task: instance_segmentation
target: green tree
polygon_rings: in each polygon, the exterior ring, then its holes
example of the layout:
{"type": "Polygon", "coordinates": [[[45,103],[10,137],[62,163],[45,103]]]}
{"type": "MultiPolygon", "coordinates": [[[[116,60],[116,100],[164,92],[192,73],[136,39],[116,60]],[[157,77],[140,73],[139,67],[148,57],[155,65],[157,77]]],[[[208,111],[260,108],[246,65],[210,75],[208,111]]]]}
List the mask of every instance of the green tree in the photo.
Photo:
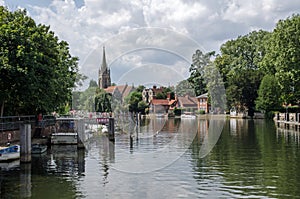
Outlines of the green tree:
{"type": "Polygon", "coordinates": [[[192,86],[188,81],[189,80],[184,80],[180,81],[177,85],[175,89],[177,95],[179,96],[183,96],[187,95],[191,96],[195,96],[195,92],[192,86]]]}
{"type": "Polygon", "coordinates": [[[276,27],[273,31],[267,46],[267,53],[263,62],[264,66],[271,69],[275,72],[275,76],[278,82],[281,93],[281,97],[282,101],[286,104],[295,103],[299,104],[300,94],[300,68],[299,70],[300,62],[300,22],[300,15],[299,14],[291,16],[285,20],[281,20],[277,23],[276,27]]]}
{"type": "Polygon", "coordinates": [[[211,63],[207,65],[204,70],[204,75],[203,75],[205,79],[206,85],[209,95],[209,102],[211,106],[211,108],[218,112],[223,112],[226,108],[226,100],[225,89],[222,77],[221,76],[219,73],[218,68],[212,63],[211,63]]]}
{"type": "Polygon", "coordinates": [[[168,96],[164,93],[162,92],[158,92],[160,93],[157,93],[155,97],[157,98],[155,99],[166,99],[167,97],[168,96]]]}
{"type": "Polygon", "coordinates": [[[190,72],[190,76],[188,79],[189,83],[191,84],[194,89],[196,95],[199,95],[204,93],[207,92],[206,86],[203,74],[205,66],[207,66],[211,61],[211,57],[214,56],[215,52],[210,52],[205,54],[204,55],[202,51],[198,49],[192,56],[192,64],[189,70],[190,72]]]}
{"type": "Polygon", "coordinates": [[[108,92],[107,94],[103,89],[99,89],[99,87],[96,92],[95,101],[95,111],[98,112],[112,112],[111,101],[111,96],[108,92]]]}
{"type": "Polygon", "coordinates": [[[272,110],[275,110],[281,106],[280,99],[280,94],[278,91],[278,83],[274,75],[265,75],[264,78],[263,78],[258,91],[258,97],[256,101],[256,105],[257,109],[260,109],[265,111],[268,112],[272,110]]]}
{"type": "Polygon", "coordinates": [[[96,81],[94,80],[90,80],[89,87],[98,87],[98,85],[96,81]]]}
{"type": "Polygon", "coordinates": [[[243,111],[247,109],[250,116],[254,114],[255,101],[257,97],[257,93],[261,80],[264,75],[264,71],[261,66],[261,62],[266,52],[265,45],[264,45],[266,41],[269,37],[269,33],[265,31],[255,31],[243,36],[239,36],[236,40],[231,40],[227,42],[221,46],[221,55],[217,56],[214,62],[221,74],[225,83],[226,92],[228,108],[233,106],[239,111],[243,111]]]}
{"type": "Polygon", "coordinates": [[[147,103],[143,101],[139,101],[138,104],[138,111],[142,113],[140,114],[145,114],[146,109],[148,108],[148,104],[147,103]]]}
{"type": "Polygon", "coordinates": [[[70,56],[69,47],[67,42],[59,40],[50,29],[50,27],[41,24],[37,25],[34,20],[26,15],[26,11],[20,10],[14,12],[10,12],[5,8],[0,6],[0,70],[0,93],[1,115],[6,114],[36,114],[40,112],[45,113],[57,110],[69,103],[71,99],[72,89],[75,84],[78,68],[78,58],[70,56]]]}
{"type": "Polygon", "coordinates": [[[130,112],[135,113],[142,112],[140,113],[145,113],[145,109],[149,106],[142,100],[142,93],[137,91],[134,91],[130,93],[125,99],[126,104],[128,104],[129,113],[130,112]]]}

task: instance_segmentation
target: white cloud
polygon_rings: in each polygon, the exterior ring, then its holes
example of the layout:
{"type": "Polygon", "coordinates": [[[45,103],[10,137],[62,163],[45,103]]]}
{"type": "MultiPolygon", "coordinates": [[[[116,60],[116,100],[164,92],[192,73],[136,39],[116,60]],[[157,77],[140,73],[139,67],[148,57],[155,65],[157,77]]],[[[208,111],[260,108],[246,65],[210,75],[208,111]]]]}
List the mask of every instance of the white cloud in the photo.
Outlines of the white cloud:
{"type": "MultiPolygon", "coordinates": [[[[59,38],[67,41],[70,45],[71,54],[80,57],[81,72],[96,80],[101,61],[102,47],[105,43],[108,62],[113,64],[112,70],[113,78],[118,78],[128,71],[136,67],[153,64],[175,68],[178,73],[187,74],[186,68],[180,66],[189,63],[193,52],[198,48],[204,51],[219,50],[220,45],[225,41],[258,29],[272,30],[279,19],[283,19],[294,13],[299,13],[300,1],[296,0],[285,1],[277,0],[246,1],[242,0],[186,0],[135,0],[131,1],[123,0],[112,0],[108,2],[103,0],[69,0],[39,1],[34,4],[29,0],[20,1],[14,0],[0,1],[0,5],[5,4],[14,9],[18,7],[26,8],[31,16],[39,23],[50,25],[52,29],[59,38]],[[152,51],[132,52],[138,49],[152,49],[152,51]]],[[[136,81],[143,76],[136,75],[136,81]]],[[[165,73],[157,73],[161,76],[165,73]]]]}

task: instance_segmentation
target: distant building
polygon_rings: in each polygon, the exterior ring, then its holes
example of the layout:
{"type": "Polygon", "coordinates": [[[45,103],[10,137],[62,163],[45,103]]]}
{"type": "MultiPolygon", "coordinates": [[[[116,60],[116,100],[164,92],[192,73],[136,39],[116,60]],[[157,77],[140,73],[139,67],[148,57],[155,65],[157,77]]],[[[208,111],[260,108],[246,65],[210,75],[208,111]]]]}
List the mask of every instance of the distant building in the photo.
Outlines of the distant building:
{"type": "Polygon", "coordinates": [[[101,89],[105,89],[111,86],[111,83],[110,70],[107,65],[105,53],[105,47],[103,47],[103,53],[102,62],[101,66],[99,70],[98,85],[101,89]]]}
{"type": "Polygon", "coordinates": [[[142,93],[143,102],[144,100],[146,103],[150,103],[153,99],[156,99],[156,95],[159,93],[162,93],[164,89],[163,87],[158,88],[155,86],[151,87],[153,88],[145,88],[142,93]]]}
{"type": "Polygon", "coordinates": [[[192,97],[188,95],[187,95],[183,97],[177,97],[177,107],[183,109],[187,110],[185,111],[189,111],[193,112],[197,110],[198,110],[198,101],[196,97],[192,97]]]}
{"type": "Polygon", "coordinates": [[[150,106],[150,111],[152,111],[154,113],[168,113],[169,110],[174,108],[175,107],[177,102],[176,100],[162,99],[152,99],[149,104],[150,106]]]}
{"type": "Polygon", "coordinates": [[[204,93],[206,94],[203,94],[199,96],[196,97],[198,101],[198,110],[202,110],[206,112],[204,113],[209,113],[210,107],[209,103],[208,102],[208,93],[204,93]]]}
{"type": "Polygon", "coordinates": [[[123,101],[125,97],[129,95],[130,92],[134,91],[134,86],[128,86],[127,84],[125,85],[113,86],[107,87],[109,88],[103,89],[108,93],[109,93],[116,99],[123,101]]]}

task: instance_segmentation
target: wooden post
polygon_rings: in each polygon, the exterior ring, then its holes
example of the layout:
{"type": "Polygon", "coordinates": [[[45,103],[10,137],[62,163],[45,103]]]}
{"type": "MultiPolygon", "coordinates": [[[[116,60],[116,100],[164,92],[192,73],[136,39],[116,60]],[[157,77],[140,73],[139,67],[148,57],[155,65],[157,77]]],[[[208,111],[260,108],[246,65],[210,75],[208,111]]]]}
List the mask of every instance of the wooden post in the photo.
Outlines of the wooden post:
{"type": "Polygon", "coordinates": [[[109,141],[110,141],[114,142],[115,140],[115,133],[114,122],[114,118],[110,117],[109,120],[109,141]]]}
{"type": "Polygon", "coordinates": [[[77,148],[85,148],[84,143],[86,141],[85,138],[85,131],[84,124],[85,124],[83,120],[81,119],[76,121],[77,123],[77,143],[78,141],[77,146],[77,148]]]}
{"type": "Polygon", "coordinates": [[[31,124],[26,124],[22,123],[20,126],[20,131],[21,135],[20,142],[20,161],[23,162],[31,162],[31,124]]]}
{"type": "Polygon", "coordinates": [[[129,136],[130,140],[130,149],[133,149],[133,137],[131,133],[130,134],[130,138],[129,136]]]}
{"type": "Polygon", "coordinates": [[[140,139],[139,138],[138,134],[140,125],[140,117],[141,117],[140,113],[138,113],[137,118],[136,132],[136,140],[140,139]]]}

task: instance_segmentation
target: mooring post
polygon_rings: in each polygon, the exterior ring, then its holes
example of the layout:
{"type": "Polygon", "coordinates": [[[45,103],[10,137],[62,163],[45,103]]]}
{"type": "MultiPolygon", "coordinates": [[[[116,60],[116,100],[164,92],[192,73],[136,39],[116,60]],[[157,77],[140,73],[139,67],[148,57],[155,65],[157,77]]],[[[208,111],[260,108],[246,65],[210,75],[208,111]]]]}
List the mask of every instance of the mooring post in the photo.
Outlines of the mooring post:
{"type": "Polygon", "coordinates": [[[115,132],[114,123],[114,119],[115,118],[111,117],[109,119],[109,141],[113,141],[114,143],[115,139],[115,132]]]}
{"type": "Polygon", "coordinates": [[[81,119],[77,121],[77,142],[78,140],[77,148],[85,148],[84,143],[86,141],[85,138],[85,130],[84,126],[85,124],[83,120],[81,119]]]}
{"type": "Polygon", "coordinates": [[[136,129],[136,140],[140,139],[139,138],[138,134],[140,125],[140,118],[141,116],[139,112],[137,115],[136,129]]]}
{"type": "Polygon", "coordinates": [[[31,162],[31,124],[22,123],[20,126],[20,131],[21,135],[20,140],[20,161],[25,163],[27,162],[31,162]]]}

